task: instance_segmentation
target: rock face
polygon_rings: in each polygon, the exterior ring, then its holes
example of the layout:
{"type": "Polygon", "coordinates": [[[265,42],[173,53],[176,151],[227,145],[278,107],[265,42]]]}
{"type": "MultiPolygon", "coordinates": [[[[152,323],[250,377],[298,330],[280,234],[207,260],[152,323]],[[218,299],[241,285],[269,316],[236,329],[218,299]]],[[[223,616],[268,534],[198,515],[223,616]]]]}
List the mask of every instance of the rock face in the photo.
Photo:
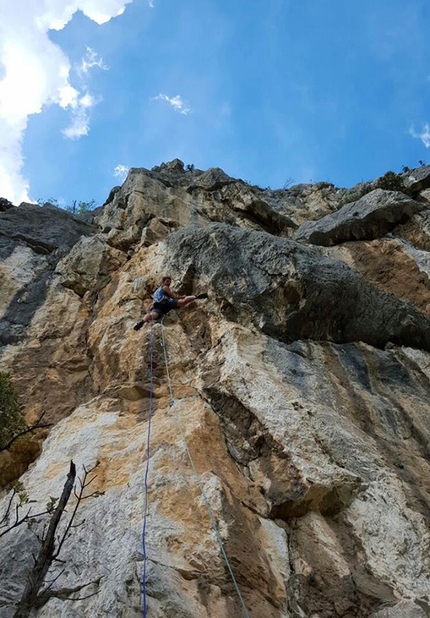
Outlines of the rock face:
{"type": "Polygon", "coordinates": [[[408,172],[403,175],[403,183],[406,189],[412,193],[416,193],[424,190],[430,188],[430,166],[422,166],[419,168],[408,172]]]}
{"type": "MultiPolygon", "coordinates": [[[[250,616],[254,618],[422,618],[430,614],[430,334],[428,217],[425,186],[416,201],[403,194],[377,190],[364,197],[360,218],[350,214],[362,201],[341,207],[342,191],[325,182],[275,191],[250,186],[216,168],[203,173],[177,160],[150,170],[132,169],[122,188],[115,188],[91,225],[60,211],[50,212],[52,229],[43,221],[47,210],[25,205],[0,212],[0,303],[1,369],[10,369],[30,423],[42,414],[51,426],[0,452],[0,523],[11,496],[11,482],[18,478],[40,512],[51,496],[59,497],[72,458],[81,471],[98,463],[89,498],[80,505],[77,527],[64,543],[60,557],[46,578],[51,591],[91,584],[66,601],[54,596],[32,613],[39,618],[141,617],[143,580],[149,616],[195,618],[250,616]],[[166,272],[180,294],[208,292],[210,298],[168,315],[162,324],[132,330],[166,272]],[[144,575],[143,540],[147,557],[144,575]],[[144,529],[145,499],[148,511],[144,529]]],[[[11,618],[40,544],[36,537],[49,517],[42,517],[31,532],[24,524],[0,537],[0,616],[11,618]]],[[[59,528],[64,530],[74,499],[59,528]]]]}
{"type": "Polygon", "coordinates": [[[309,242],[313,244],[328,246],[351,240],[359,240],[379,238],[391,230],[400,223],[404,223],[416,213],[427,207],[399,192],[375,189],[357,201],[347,204],[339,210],[316,221],[308,222],[301,225],[294,234],[295,239],[309,242]]]}

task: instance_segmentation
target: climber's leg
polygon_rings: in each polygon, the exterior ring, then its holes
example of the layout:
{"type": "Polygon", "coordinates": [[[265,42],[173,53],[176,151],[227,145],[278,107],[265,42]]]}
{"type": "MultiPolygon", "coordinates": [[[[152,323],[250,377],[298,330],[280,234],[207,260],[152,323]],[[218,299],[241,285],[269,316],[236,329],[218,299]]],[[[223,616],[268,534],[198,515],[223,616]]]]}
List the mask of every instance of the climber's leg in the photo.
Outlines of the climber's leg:
{"type": "Polygon", "coordinates": [[[151,321],[155,321],[159,319],[160,318],[160,314],[156,312],[158,311],[152,310],[143,317],[143,322],[146,323],[150,322],[151,321]]]}
{"type": "Polygon", "coordinates": [[[186,296],[185,298],[181,298],[176,300],[177,307],[182,307],[187,305],[196,300],[196,296],[186,296]]]}

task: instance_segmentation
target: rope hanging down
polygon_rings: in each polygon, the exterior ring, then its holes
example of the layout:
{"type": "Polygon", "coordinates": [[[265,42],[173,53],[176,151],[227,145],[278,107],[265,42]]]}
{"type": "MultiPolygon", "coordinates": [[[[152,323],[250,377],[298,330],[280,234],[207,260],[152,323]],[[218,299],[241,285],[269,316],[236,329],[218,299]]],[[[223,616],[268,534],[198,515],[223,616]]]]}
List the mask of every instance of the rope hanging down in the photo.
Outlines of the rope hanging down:
{"type": "Polygon", "coordinates": [[[147,594],[146,590],[147,570],[147,564],[146,533],[148,510],[148,480],[150,460],[150,448],[151,426],[153,407],[153,324],[152,320],[150,324],[149,361],[150,376],[149,387],[149,411],[147,433],[146,458],[146,465],[144,477],[144,513],[142,535],[143,564],[141,586],[143,618],[147,618],[147,594]]]}
{"type": "Polygon", "coordinates": [[[241,605],[244,617],[251,618],[246,606],[231,565],[227,556],[218,528],[213,512],[205,492],[204,487],[195,465],[190,451],[188,445],[180,416],[175,404],[169,370],[167,351],[164,338],[164,325],[161,321],[161,345],[162,345],[168,383],[169,393],[170,398],[169,405],[173,408],[176,422],[182,438],[188,458],[190,462],[196,482],[199,488],[204,503],[208,513],[212,529],[229,573],[241,605]]]}

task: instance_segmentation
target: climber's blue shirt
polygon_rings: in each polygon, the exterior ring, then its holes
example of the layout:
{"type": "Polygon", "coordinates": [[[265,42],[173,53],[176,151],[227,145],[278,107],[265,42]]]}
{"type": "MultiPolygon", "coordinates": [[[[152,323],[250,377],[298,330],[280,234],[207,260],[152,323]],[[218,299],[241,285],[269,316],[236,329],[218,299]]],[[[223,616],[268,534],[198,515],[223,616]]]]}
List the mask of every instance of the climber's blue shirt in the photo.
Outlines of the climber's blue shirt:
{"type": "Polygon", "coordinates": [[[155,292],[153,296],[153,304],[152,308],[163,315],[173,309],[177,307],[177,301],[167,295],[161,285],[155,292]]]}
{"type": "Polygon", "coordinates": [[[153,296],[153,299],[155,303],[159,303],[168,301],[171,298],[164,292],[163,287],[159,287],[155,292],[153,296]]]}

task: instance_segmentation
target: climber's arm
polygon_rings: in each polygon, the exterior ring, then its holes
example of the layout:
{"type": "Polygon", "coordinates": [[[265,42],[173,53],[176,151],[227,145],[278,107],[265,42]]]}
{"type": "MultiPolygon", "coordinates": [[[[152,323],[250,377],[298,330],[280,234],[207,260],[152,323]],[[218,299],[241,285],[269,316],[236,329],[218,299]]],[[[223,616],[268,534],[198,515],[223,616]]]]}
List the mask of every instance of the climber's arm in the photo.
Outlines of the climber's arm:
{"type": "Polygon", "coordinates": [[[170,286],[163,286],[163,290],[166,295],[173,299],[178,299],[185,298],[185,296],[183,295],[179,295],[173,292],[169,287],[170,286]]]}

